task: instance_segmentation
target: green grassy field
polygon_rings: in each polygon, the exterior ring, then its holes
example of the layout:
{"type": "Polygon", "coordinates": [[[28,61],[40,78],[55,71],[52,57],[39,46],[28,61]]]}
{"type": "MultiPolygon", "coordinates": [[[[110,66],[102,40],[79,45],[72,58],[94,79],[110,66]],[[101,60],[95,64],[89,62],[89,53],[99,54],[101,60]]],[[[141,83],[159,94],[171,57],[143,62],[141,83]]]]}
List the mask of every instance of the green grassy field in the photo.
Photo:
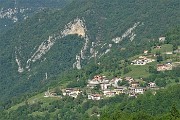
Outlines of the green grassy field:
{"type": "Polygon", "coordinates": [[[132,70],[130,72],[122,76],[125,77],[132,77],[136,79],[148,77],[150,75],[149,70],[149,66],[151,65],[156,66],[157,63],[155,62],[151,62],[153,63],[149,63],[145,65],[131,65],[128,67],[132,70]]]}
{"type": "Polygon", "coordinates": [[[173,45],[171,44],[165,44],[161,46],[161,49],[154,49],[154,47],[152,47],[152,53],[154,53],[154,54],[158,52],[162,53],[160,54],[167,52],[172,52],[173,50],[173,45]]]}
{"type": "Polygon", "coordinates": [[[45,116],[45,113],[43,112],[39,112],[37,111],[32,113],[29,115],[36,116],[45,116]]]}
{"type": "MultiPolygon", "coordinates": [[[[39,102],[40,102],[44,103],[41,105],[45,107],[46,106],[51,102],[55,100],[61,99],[58,97],[44,97],[44,93],[40,93],[40,94],[34,96],[28,99],[27,101],[30,105],[31,104],[39,102]]],[[[19,107],[25,105],[25,101],[23,102],[11,107],[12,108],[8,109],[8,111],[12,111],[17,109],[19,107]]]]}
{"type": "Polygon", "coordinates": [[[130,65],[130,67],[131,71],[123,76],[126,77],[132,77],[137,79],[140,78],[148,77],[150,75],[148,71],[148,66],[146,65],[141,66],[135,65],[130,65]]]}

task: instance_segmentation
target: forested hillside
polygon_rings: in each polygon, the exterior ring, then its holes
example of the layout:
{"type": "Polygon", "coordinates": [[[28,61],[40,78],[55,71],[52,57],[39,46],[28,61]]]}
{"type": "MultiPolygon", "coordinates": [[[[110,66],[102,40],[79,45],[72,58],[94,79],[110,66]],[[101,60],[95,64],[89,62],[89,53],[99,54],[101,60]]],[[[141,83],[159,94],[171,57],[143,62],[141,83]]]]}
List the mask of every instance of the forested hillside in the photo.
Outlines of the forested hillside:
{"type": "Polygon", "coordinates": [[[44,9],[60,9],[62,8],[71,2],[71,0],[42,0],[12,0],[0,0],[0,32],[4,32],[4,31],[9,29],[10,28],[15,24],[18,22],[25,20],[29,17],[30,17],[39,12],[43,10],[44,9]]]}
{"type": "MultiPolygon", "coordinates": [[[[107,0],[76,0],[60,10],[50,9],[46,9],[27,19],[22,22],[18,23],[11,29],[4,33],[0,37],[0,73],[0,88],[1,100],[6,100],[15,96],[19,96],[25,93],[37,91],[53,82],[57,83],[57,82],[62,81],[67,82],[75,80],[77,76],[63,80],[64,79],[58,79],[57,75],[62,76],[63,72],[68,73],[68,70],[75,68],[82,69],[85,67],[93,68],[85,73],[90,73],[94,71],[99,70],[98,67],[93,67],[92,63],[104,64],[105,68],[113,72],[112,65],[116,70],[117,60],[127,59],[142,52],[145,49],[150,49],[159,36],[165,36],[165,33],[172,28],[176,27],[180,22],[180,18],[179,0],[160,0],[162,1],[153,0],[144,2],[143,0],[115,0],[111,1],[107,0]]],[[[79,72],[76,69],[73,71],[79,72]]],[[[86,76],[87,79],[90,76],[86,76]]]]}
{"type": "MultiPolygon", "coordinates": [[[[0,120],[62,120],[161,120],[180,120],[180,84],[180,25],[180,15],[179,0],[163,0],[159,1],[155,0],[115,0],[111,1],[107,0],[76,0],[60,9],[63,5],[58,4],[60,1],[51,0],[55,2],[45,1],[43,6],[50,9],[43,9],[31,17],[17,23],[12,27],[0,34],[0,120]]],[[[42,7],[42,1],[19,0],[17,4],[27,6],[42,7]]],[[[3,1],[4,5],[9,2],[3,1]]],[[[65,4],[65,0],[60,3],[65,4]]]]}
{"type": "Polygon", "coordinates": [[[56,119],[65,120],[93,120],[91,119],[98,120],[154,120],[179,120],[180,116],[180,107],[178,103],[180,102],[179,95],[180,85],[175,85],[163,90],[159,90],[155,96],[150,92],[145,93],[147,94],[142,95],[137,98],[129,98],[128,96],[121,94],[123,95],[116,96],[112,98],[105,99],[98,101],[89,100],[85,100],[86,98],[81,95],[77,97],[79,98],[74,99],[71,97],[66,97],[61,99],[57,98],[45,98],[41,101],[31,103],[30,104],[28,100],[24,101],[24,105],[21,106],[14,110],[7,109],[1,110],[0,115],[0,120],[17,120],[21,119],[34,120],[52,120],[56,119]]]}

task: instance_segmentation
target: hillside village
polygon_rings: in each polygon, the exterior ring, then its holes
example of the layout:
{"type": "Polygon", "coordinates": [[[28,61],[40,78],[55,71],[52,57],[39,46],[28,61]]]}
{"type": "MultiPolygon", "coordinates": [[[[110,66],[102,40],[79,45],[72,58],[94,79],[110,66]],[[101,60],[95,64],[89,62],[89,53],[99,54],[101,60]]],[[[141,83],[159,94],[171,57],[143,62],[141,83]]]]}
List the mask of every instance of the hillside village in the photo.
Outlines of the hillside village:
{"type": "MultiPolygon", "coordinates": [[[[114,97],[115,95],[126,94],[130,97],[136,97],[141,94],[144,94],[144,92],[150,90],[155,94],[156,94],[156,90],[158,90],[161,88],[156,85],[155,81],[153,82],[147,82],[142,79],[144,78],[136,79],[131,76],[121,77],[115,77],[112,79],[107,79],[109,78],[103,75],[95,75],[93,78],[88,80],[87,85],[86,87],[82,89],[76,88],[68,88],[62,89],[62,96],[58,96],[55,92],[50,92],[49,90],[46,92],[44,97],[55,97],[70,96],[74,98],[77,98],[79,94],[86,95],[87,99],[94,100],[99,100],[110,97],[114,97]]],[[[164,72],[162,71],[172,70],[179,64],[178,60],[179,62],[180,47],[177,49],[173,51],[172,45],[164,44],[165,38],[166,37],[159,37],[159,42],[163,44],[162,45],[153,46],[151,51],[145,50],[144,50],[143,54],[139,55],[137,58],[133,58],[130,64],[130,65],[137,66],[142,66],[153,62],[157,63],[155,67],[158,72],[164,72]],[[171,48],[167,48],[166,46],[171,46],[171,48]]]]}
{"type": "MultiPolygon", "coordinates": [[[[85,88],[87,93],[87,98],[93,100],[98,100],[103,99],[107,97],[114,97],[115,95],[126,94],[132,97],[137,97],[137,95],[142,94],[147,90],[157,90],[159,89],[154,82],[151,82],[149,83],[145,86],[141,86],[141,83],[145,83],[145,81],[141,80],[135,80],[134,78],[130,77],[118,78],[116,77],[110,80],[105,77],[107,76],[96,75],[93,79],[89,80],[88,81],[87,87],[85,88]],[[121,85],[120,85],[121,83],[125,83],[121,85]]],[[[81,95],[83,90],[81,90],[77,88],[65,88],[67,89],[62,89],[62,95],[65,96],[70,96],[74,98],[78,98],[77,97],[80,93],[81,95]]],[[[49,92],[49,90],[46,92],[44,97],[59,97],[53,92],[49,92]]]]}
{"type": "Polygon", "coordinates": [[[180,0],[157,0],[151,1],[137,0],[126,0],[122,1],[118,0],[18,0],[11,1],[5,0],[0,0],[0,29],[0,48],[1,46],[0,55],[0,120],[120,120],[173,120],[180,119],[180,45],[180,26],[179,22],[180,6],[179,8],[180,0]]]}
{"type": "Polygon", "coordinates": [[[156,67],[157,71],[162,71],[171,70],[178,65],[179,65],[180,57],[180,46],[175,50],[173,50],[173,46],[170,44],[164,44],[164,43],[166,39],[165,37],[160,37],[159,39],[159,43],[162,45],[153,46],[151,51],[145,50],[144,49],[144,53],[136,59],[134,59],[131,63],[131,65],[145,65],[149,63],[157,61],[158,63],[156,67]]]}

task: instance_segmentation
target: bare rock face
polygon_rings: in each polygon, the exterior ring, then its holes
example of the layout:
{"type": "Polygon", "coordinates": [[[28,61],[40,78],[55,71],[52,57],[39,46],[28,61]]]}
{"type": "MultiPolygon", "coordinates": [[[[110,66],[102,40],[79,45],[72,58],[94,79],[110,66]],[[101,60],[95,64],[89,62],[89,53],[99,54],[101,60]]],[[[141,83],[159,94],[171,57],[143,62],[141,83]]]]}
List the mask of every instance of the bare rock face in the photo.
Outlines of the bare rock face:
{"type": "MultiPolygon", "coordinates": [[[[18,58],[18,54],[19,54],[21,53],[17,50],[16,52],[15,50],[15,59],[18,66],[18,72],[20,73],[24,72],[24,68],[22,66],[20,59],[18,58]]],[[[17,48],[16,47],[16,49],[17,49],[17,48]]]]}
{"type": "Polygon", "coordinates": [[[18,20],[17,16],[15,15],[18,13],[18,9],[16,8],[12,9],[10,8],[6,10],[2,8],[0,11],[0,17],[1,19],[5,18],[13,20],[13,22],[17,22],[18,20]]]}
{"type": "Polygon", "coordinates": [[[87,31],[85,26],[82,20],[78,18],[76,19],[75,20],[71,22],[66,25],[64,31],[61,32],[62,36],[68,36],[66,35],[76,34],[84,38],[85,38],[86,34],[86,30],[87,31]]]}
{"type": "Polygon", "coordinates": [[[85,39],[85,42],[80,52],[80,54],[79,52],[76,56],[76,61],[73,65],[73,68],[81,69],[81,59],[85,59],[85,55],[86,51],[88,48],[89,39],[87,35],[87,29],[84,22],[86,22],[78,18],[75,19],[75,20],[71,22],[66,25],[64,31],[61,32],[62,36],[63,37],[69,35],[76,34],[81,37],[85,39]]]}
{"type": "Polygon", "coordinates": [[[54,44],[55,43],[55,39],[51,36],[49,36],[49,39],[41,43],[41,44],[36,51],[27,61],[27,63],[26,68],[29,69],[31,62],[35,62],[40,59],[41,59],[41,57],[47,53],[51,48],[54,44]]]}
{"type": "Polygon", "coordinates": [[[81,57],[77,55],[76,56],[76,61],[73,65],[73,68],[81,69],[81,57]]]}
{"type": "Polygon", "coordinates": [[[122,41],[124,38],[129,37],[131,41],[133,41],[136,35],[134,32],[133,34],[133,32],[140,23],[141,22],[138,22],[134,24],[133,27],[130,28],[120,37],[113,38],[112,40],[114,43],[118,43],[122,41]]]}

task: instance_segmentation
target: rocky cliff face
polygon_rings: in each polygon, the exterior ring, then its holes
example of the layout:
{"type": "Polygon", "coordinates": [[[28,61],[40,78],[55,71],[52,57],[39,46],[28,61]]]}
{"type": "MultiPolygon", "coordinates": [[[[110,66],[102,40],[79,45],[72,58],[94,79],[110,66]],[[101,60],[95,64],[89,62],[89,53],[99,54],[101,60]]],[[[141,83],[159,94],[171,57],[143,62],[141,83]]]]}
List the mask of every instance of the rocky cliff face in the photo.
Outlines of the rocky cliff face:
{"type": "MultiPolygon", "coordinates": [[[[12,8],[4,9],[6,8],[1,8],[0,13],[0,19],[8,19],[15,23],[16,22],[18,21],[20,16],[24,17],[23,18],[23,19],[27,19],[28,15],[27,12],[30,12],[32,10],[28,8],[12,8]]],[[[8,26],[6,24],[3,26],[8,26]]]]}
{"type": "MultiPolygon", "coordinates": [[[[24,69],[21,64],[21,60],[22,59],[18,58],[18,53],[20,56],[20,48],[19,50],[16,46],[15,59],[18,66],[18,72],[20,73],[24,72],[24,71],[26,68],[28,72],[29,71],[31,70],[31,64],[35,63],[36,61],[41,60],[42,56],[44,56],[54,45],[58,40],[60,40],[65,37],[69,35],[77,35],[83,39],[84,39],[84,44],[78,54],[77,52],[76,58],[76,62],[71,66],[78,68],[76,69],[81,69],[81,59],[85,59],[86,55],[86,51],[88,47],[88,43],[89,41],[87,33],[87,30],[84,21],[78,18],[75,19],[67,24],[66,26],[65,24],[64,30],[63,30],[59,33],[51,35],[48,39],[42,42],[34,53],[33,52],[32,50],[31,54],[32,53],[30,56],[29,54],[29,58],[26,62],[24,69]]],[[[36,46],[33,48],[36,49],[36,46]]],[[[20,45],[19,47],[21,47],[20,45]]]]}

